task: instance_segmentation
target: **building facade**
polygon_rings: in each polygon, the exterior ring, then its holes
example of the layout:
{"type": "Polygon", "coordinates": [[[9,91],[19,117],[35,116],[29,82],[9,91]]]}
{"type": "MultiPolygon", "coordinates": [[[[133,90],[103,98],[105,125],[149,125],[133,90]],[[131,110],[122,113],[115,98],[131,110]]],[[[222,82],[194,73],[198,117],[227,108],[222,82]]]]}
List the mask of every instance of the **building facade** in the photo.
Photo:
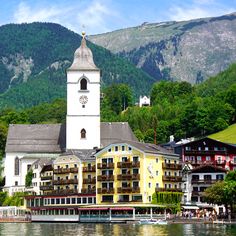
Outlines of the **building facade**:
{"type": "Polygon", "coordinates": [[[197,167],[202,165],[205,164],[210,164],[216,166],[221,167],[227,170],[235,170],[236,168],[236,146],[228,144],[215,140],[214,140],[207,137],[202,139],[187,143],[187,144],[182,145],[182,159],[183,163],[190,163],[193,167],[197,167]]]}

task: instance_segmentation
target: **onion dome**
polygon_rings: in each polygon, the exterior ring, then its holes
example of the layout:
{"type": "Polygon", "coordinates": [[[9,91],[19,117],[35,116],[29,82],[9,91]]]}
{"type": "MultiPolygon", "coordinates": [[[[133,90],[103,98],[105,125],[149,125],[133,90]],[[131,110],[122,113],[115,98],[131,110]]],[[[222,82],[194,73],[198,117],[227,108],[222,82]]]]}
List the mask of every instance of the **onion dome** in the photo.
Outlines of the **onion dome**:
{"type": "Polygon", "coordinates": [[[91,50],[87,47],[86,42],[85,36],[85,32],[82,32],[82,35],[81,46],[75,51],[74,56],[74,60],[71,66],[68,70],[99,70],[94,63],[93,59],[93,55],[91,50]]]}

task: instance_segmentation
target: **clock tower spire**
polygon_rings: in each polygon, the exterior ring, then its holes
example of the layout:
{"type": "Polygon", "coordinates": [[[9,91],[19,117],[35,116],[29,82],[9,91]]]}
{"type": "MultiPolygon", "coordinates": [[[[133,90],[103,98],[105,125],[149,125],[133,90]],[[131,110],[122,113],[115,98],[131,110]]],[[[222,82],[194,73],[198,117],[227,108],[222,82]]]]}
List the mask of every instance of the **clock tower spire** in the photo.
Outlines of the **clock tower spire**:
{"type": "Polygon", "coordinates": [[[66,149],[92,149],[95,147],[100,147],[100,70],[96,66],[93,60],[93,55],[91,50],[86,46],[85,32],[82,32],[81,46],[75,51],[73,63],[67,71],[67,107],[66,130],[66,149]]]}

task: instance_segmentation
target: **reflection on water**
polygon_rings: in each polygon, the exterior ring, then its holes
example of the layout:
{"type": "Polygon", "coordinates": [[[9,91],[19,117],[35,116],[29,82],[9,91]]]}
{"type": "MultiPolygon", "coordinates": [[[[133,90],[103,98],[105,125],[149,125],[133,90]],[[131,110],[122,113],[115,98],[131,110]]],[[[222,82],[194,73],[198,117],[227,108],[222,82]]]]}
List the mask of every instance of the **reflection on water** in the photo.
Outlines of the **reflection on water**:
{"type": "Polygon", "coordinates": [[[223,236],[236,236],[236,225],[222,225],[200,224],[173,224],[160,226],[156,225],[149,225],[127,224],[99,224],[89,223],[85,224],[57,223],[0,223],[0,235],[13,236],[55,236],[73,236],[98,236],[102,235],[109,236],[143,236],[141,235],[150,236],[154,235],[157,236],[191,236],[195,235],[202,236],[206,235],[223,236]]]}

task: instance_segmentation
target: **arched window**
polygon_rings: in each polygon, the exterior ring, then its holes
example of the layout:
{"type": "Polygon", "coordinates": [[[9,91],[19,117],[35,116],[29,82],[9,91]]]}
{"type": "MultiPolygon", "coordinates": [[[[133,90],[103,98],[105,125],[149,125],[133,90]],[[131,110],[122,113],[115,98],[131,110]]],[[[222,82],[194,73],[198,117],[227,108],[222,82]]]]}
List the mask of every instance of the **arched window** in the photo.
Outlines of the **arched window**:
{"type": "Polygon", "coordinates": [[[19,159],[17,156],[15,159],[15,175],[19,175],[19,159]]]}
{"type": "Polygon", "coordinates": [[[87,81],[84,77],[82,80],[81,78],[80,85],[80,89],[83,90],[87,90],[87,81]]]}
{"type": "Polygon", "coordinates": [[[81,139],[85,139],[86,137],[86,131],[87,130],[83,129],[81,131],[81,139]]]}

